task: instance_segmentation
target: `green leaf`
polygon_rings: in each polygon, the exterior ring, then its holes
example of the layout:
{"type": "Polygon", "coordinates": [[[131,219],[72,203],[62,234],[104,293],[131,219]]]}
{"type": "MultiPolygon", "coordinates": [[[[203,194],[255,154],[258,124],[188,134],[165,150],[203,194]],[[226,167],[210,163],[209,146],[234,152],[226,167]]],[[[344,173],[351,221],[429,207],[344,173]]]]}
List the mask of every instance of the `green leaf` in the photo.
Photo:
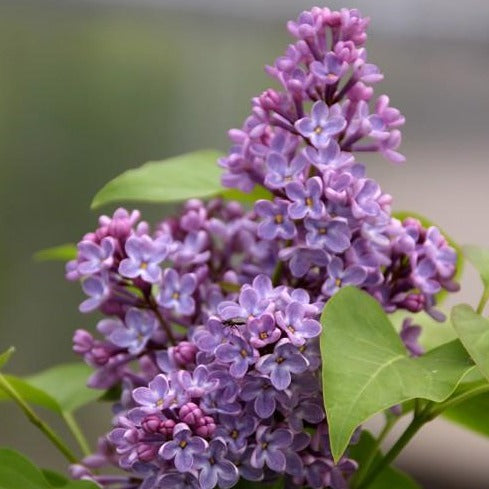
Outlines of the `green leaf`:
{"type": "Polygon", "coordinates": [[[9,349],[4,352],[0,354],[0,369],[7,363],[12,355],[15,351],[15,349],[14,347],[10,347],[9,349]]]}
{"type": "Polygon", "coordinates": [[[463,247],[463,252],[467,258],[477,270],[485,287],[489,289],[489,249],[482,248],[475,246],[469,245],[463,247]]]}
{"type": "Polygon", "coordinates": [[[96,485],[87,481],[68,481],[66,478],[66,484],[59,486],[61,476],[53,478],[53,473],[49,471],[47,476],[27,458],[15,451],[7,448],[0,448],[0,489],[50,489],[54,488],[73,489],[97,489],[96,485]]]}
{"type": "Polygon", "coordinates": [[[66,262],[75,259],[77,254],[77,249],[75,245],[70,243],[49,248],[45,249],[39,251],[34,254],[34,259],[39,262],[50,261],[59,261],[66,262]]]}
{"type": "Polygon", "coordinates": [[[213,150],[203,150],[175,157],[162,161],[147,163],[138,168],[126,171],[105,185],[95,196],[90,207],[96,208],[112,202],[127,201],[134,201],[158,203],[185,201],[190,198],[207,198],[219,194],[222,190],[220,179],[222,170],[217,166],[217,159],[222,155],[218,152],[213,150]]]}
{"type": "Polygon", "coordinates": [[[236,189],[232,189],[226,190],[221,194],[224,199],[229,200],[234,200],[239,202],[243,204],[254,204],[258,200],[264,199],[267,200],[272,200],[274,196],[270,191],[261,186],[257,185],[251,192],[247,193],[241,191],[236,189]]]}
{"type": "MultiPolygon", "coordinates": [[[[25,401],[61,414],[62,412],[61,408],[55,399],[48,394],[33,386],[23,379],[10,375],[4,374],[4,377],[13,388],[20,396],[25,401]]],[[[0,388],[0,401],[10,401],[10,396],[0,388]]]]}
{"type": "Polygon", "coordinates": [[[52,396],[58,403],[63,411],[73,412],[84,405],[91,402],[100,397],[100,391],[86,387],[88,377],[94,372],[90,367],[82,363],[70,363],[56,366],[46,370],[38,374],[28,377],[28,383],[42,390],[52,396]]]}
{"type": "MultiPolygon", "coordinates": [[[[450,245],[457,252],[456,273],[452,280],[457,281],[461,278],[464,267],[464,252],[460,246],[437,225],[432,221],[426,217],[417,213],[408,211],[398,211],[392,213],[392,216],[402,221],[407,218],[411,217],[419,220],[424,227],[428,228],[433,226],[438,228],[450,245]]],[[[447,297],[448,293],[446,290],[443,290],[436,295],[438,303],[440,303],[447,297]]]]}
{"type": "MultiPolygon", "coordinates": [[[[407,475],[395,468],[391,467],[386,467],[367,488],[372,489],[420,489],[419,485],[407,475]]],[[[375,464],[380,460],[382,455],[376,446],[376,443],[372,435],[368,431],[363,431],[358,443],[350,448],[350,456],[359,463],[360,468],[370,456],[373,450],[375,454],[372,464],[375,464]]],[[[353,477],[351,486],[355,487],[355,477],[353,477]]]]}
{"type": "Polygon", "coordinates": [[[447,343],[415,359],[407,356],[406,350],[393,326],[377,301],[364,292],[351,287],[341,289],[326,305],[321,320],[323,327],[321,342],[323,392],[329,427],[332,455],[337,461],[344,452],[356,427],[378,412],[411,399],[420,398],[440,402],[449,397],[461,380],[473,367],[472,361],[458,340],[447,343]]]}
{"type": "MultiPolygon", "coordinates": [[[[83,364],[75,363],[61,365],[51,368],[32,376],[24,378],[20,378],[9,375],[4,375],[8,381],[21,396],[25,401],[45,408],[61,414],[65,412],[71,412],[75,411],[82,406],[100,397],[100,392],[94,389],[90,389],[86,387],[86,382],[91,371],[90,367],[83,364]]],[[[8,400],[10,398],[2,391],[0,391],[0,401],[8,400]]]]}
{"type": "Polygon", "coordinates": [[[449,408],[441,415],[452,422],[459,424],[475,432],[489,437],[489,393],[485,393],[472,398],[452,408],[449,408]]]}
{"type": "Polygon", "coordinates": [[[453,325],[462,343],[472,358],[483,375],[489,380],[489,321],[476,313],[469,305],[462,304],[453,308],[451,317],[453,325]]]}
{"type": "Polygon", "coordinates": [[[44,477],[48,483],[52,486],[57,488],[59,487],[61,488],[65,486],[70,482],[68,478],[67,478],[63,475],[49,469],[41,469],[41,471],[44,477]]]}

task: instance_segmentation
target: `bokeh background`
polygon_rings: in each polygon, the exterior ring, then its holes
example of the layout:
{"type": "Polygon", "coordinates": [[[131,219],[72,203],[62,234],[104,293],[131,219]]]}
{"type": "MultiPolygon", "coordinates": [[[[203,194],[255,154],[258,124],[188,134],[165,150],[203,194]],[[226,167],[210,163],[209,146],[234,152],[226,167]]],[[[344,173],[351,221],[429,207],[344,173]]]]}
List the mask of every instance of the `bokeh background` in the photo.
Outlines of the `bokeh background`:
{"type": "MultiPolygon", "coordinates": [[[[52,245],[74,241],[95,225],[97,215],[89,210],[90,199],[104,183],[126,169],[153,160],[204,147],[227,148],[226,129],[239,126],[249,110],[249,99],[270,84],[262,68],[283,52],[288,38],[283,24],[314,0],[125,0],[96,1],[0,0],[0,350],[13,344],[19,349],[9,368],[17,374],[31,373],[62,361],[72,361],[71,336],[76,327],[94,327],[96,317],[79,315],[77,308],[81,295],[77,285],[65,283],[61,264],[37,264],[32,259],[33,252],[52,245]]],[[[395,209],[421,212],[435,221],[458,242],[489,245],[489,161],[489,1],[395,0],[329,1],[331,7],[356,6],[372,17],[370,59],[384,70],[386,78],[380,87],[407,116],[403,148],[409,162],[399,168],[379,159],[369,160],[369,171],[395,199],[395,209]]],[[[489,441],[438,420],[422,431],[397,462],[428,488],[487,488],[489,484],[489,441]]],[[[0,410],[0,444],[16,446],[42,465],[63,468],[63,462],[13,406],[1,405],[0,410]]],[[[92,439],[109,427],[110,413],[106,407],[86,408],[80,416],[92,439]]],[[[477,301],[480,291],[475,272],[468,267],[463,280],[464,291],[453,300],[477,301]]],[[[155,220],[162,209],[144,206],[147,218],[155,220]]]]}

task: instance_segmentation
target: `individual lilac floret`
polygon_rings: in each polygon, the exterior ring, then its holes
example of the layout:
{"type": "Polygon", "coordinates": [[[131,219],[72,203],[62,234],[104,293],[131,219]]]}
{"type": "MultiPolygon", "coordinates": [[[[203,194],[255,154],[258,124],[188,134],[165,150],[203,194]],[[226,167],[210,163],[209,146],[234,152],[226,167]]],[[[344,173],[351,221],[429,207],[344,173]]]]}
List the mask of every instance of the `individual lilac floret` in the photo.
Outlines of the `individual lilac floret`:
{"type": "Polygon", "coordinates": [[[280,428],[274,431],[269,427],[261,426],[257,429],[256,438],[257,444],[251,456],[251,464],[257,468],[261,468],[266,465],[272,470],[279,473],[284,472],[286,465],[286,460],[284,451],[292,442],[293,438],[292,433],[288,430],[280,428]]]}
{"type": "Polygon", "coordinates": [[[276,315],[277,324],[287,335],[291,343],[296,346],[301,346],[305,343],[306,339],[317,337],[321,331],[321,326],[319,322],[313,319],[306,317],[306,308],[300,302],[293,302],[288,304],[284,312],[278,311],[276,315]]]}
{"type": "Polygon", "coordinates": [[[201,455],[206,451],[208,444],[203,438],[197,436],[193,436],[189,427],[185,423],[180,423],[175,426],[173,433],[173,440],[167,442],[163,444],[159,451],[159,455],[165,460],[173,460],[176,468],[180,473],[189,472],[194,466],[194,460],[196,456],[201,455]]]}
{"type": "Polygon", "coordinates": [[[293,203],[288,208],[288,213],[291,218],[297,220],[309,216],[315,219],[319,219],[323,214],[325,209],[324,204],[321,200],[323,187],[321,179],[318,177],[313,177],[306,182],[305,186],[298,182],[292,182],[286,185],[286,193],[293,203]]]}
{"type": "Polygon", "coordinates": [[[292,380],[292,374],[299,374],[305,372],[309,364],[304,357],[295,346],[286,339],[282,339],[275,347],[274,353],[262,356],[256,366],[256,369],[263,374],[269,375],[273,386],[278,390],[284,390],[288,388],[292,380]]]}
{"type": "Polygon", "coordinates": [[[402,324],[402,328],[400,334],[401,339],[409,352],[413,357],[418,357],[424,353],[424,349],[419,343],[419,338],[423,329],[420,326],[412,324],[412,318],[406,318],[402,324]]]}
{"type": "Polygon", "coordinates": [[[162,374],[158,374],[149,384],[148,387],[139,387],[135,389],[132,394],[133,399],[140,405],[151,410],[162,410],[167,408],[174,404],[176,396],[170,387],[166,376],[162,374]]]}
{"type": "Polygon", "coordinates": [[[351,285],[358,286],[362,284],[367,277],[367,272],[364,267],[357,265],[350,265],[345,268],[342,260],[335,256],[331,261],[327,268],[329,275],[322,288],[322,292],[325,296],[332,297],[342,286],[351,285]]]}
{"type": "Polygon", "coordinates": [[[334,53],[327,53],[323,62],[316,61],[310,64],[311,72],[326,85],[331,85],[337,83],[339,79],[345,72],[348,68],[348,64],[341,59],[334,53]]]}
{"type": "Polygon", "coordinates": [[[248,437],[255,432],[257,423],[256,417],[246,415],[237,417],[233,416],[223,415],[220,418],[220,424],[216,430],[215,436],[224,439],[231,450],[237,453],[241,452],[246,448],[248,441],[248,437]]]}
{"type": "Polygon", "coordinates": [[[124,323],[113,329],[108,338],[114,344],[123,348],[127,348],[130,353],[134,354],[138,354],[143,351],[147,343],[158,327],[158,322],[153,313],[135,308],[131,308],[126,314],[124,323]]]}
{"type": "Polygon", "coordinates": [[[238,482],[239,474],[237,467],[227,458],[227,447],[223,440],[216,438],[210,442],[207,450],[201,455],[195,455],[195,465],[200,468],[199,481],[201,489],[212,489],[218,485],[222,489],[228,489],[234,486],[238,482]]]}
{"type": "Polygon", "coordinates": [[[282,154],[274,152],[269,155],[267,159],[267,165],[269,169],[265,178],[265,185],[270,188],[275,189],[283,188],[289,182],[301,180],[304,170],[308,164],[307,160],[302,153],[293,158],[289,163],[282,154]]]}
{"type": "Polygon", "coordinates": [[[168,242],[166,237],[155,240],[146,235],[139,236],[131,236],[126,243],[125,248],[128,258],[122,260],[119,266],[119,271],[124,277],[133,278],[140,277],[147,282],[152,283],[158,283],[161,279],[161,269],[159,265],[168,255],[168,242]]]}
{"type": "Polygon", "coordinates": [[[219,346],[216,350],[216,358],[222,362],[230,364],[229,372],[233,377],[242,378],[246,373],[249,366],[255,363],[258,357],[258,352],[246,342],[242,339],[234,335],[230,340],[230,342],[219,346]]]}
{"type": "Polygon", "coordinates": [[[303,137],[308,138],[313,146],[317,148],[321,148],[327,146],[332,136],[336,135],[346,127],[346,121],[342,114],[341,107],[336,104],[330,107],[323,101],[318,101],[313,105],[310,117],[305,117],[299,120],[295,123],[295,127],[303,137]]]}
{"type": "Polygon", "coordinates": [[[178,315],[191,316],[195,310],[195,301],[192,296],[197,286],[197,281],[194,273],[190,273],[179,276],[178,272],[170,268],[165,270],[162,281],[161,291],[157,298],[158,304],[167,309],[171,309],[178,315]]]}
{"type": "Polygon", "coordinates": [[[279,328],[277,328],[274,317],[268,314],[264,314],[264,315],[251,321],[248,326],[248,330],[250,334],[250,344],[256,348],[261,348],[268,344],[272,344],[277,342],[281,336],[281,332],[279,328]]]}
{"type": "Polygon", "coordinates": [[[274,389],[270,381],[264,376],[258,377],[246,376],[240,394],[241,399],[248,402],[253,401],[253,407],[256,413],[260,418],[265,419],[269,418],[274,413],[277,404],[277,400],[284,401],[286,398],[283,393],[274,389]]]}
{"type": "Polygon", "coordinates": [[[334,220],[330,221],[307,219],[305,222],[305,226],[308,231],[306,235],[306,241],[309,246],[318,247],[323,247],[328,251],[334,253],[341,253],[347,250],[350,246],[350,242],[352,234],[351,230],[347,223],[342,220],[334,220]]]}
{"type": "Polygon", "coordinates": [[[103,239],[99,245],[89,240],[81,241],[78,245],[78,265],[77,269],[81,276],[94,274],[111,267],[113,263],[113,256],[115,247],[113,238],[108,237],[103,239]]]}
{"type": "Polygon", "coordinates": [[[261,316],[271,306],[270,302],[261,297],[260,296],[255,288],[249,285],[246,285],[242,287],[239,297],[239,305],[232,301],[223,301],[218,307],[218,312],[224,320],[236,319],[237,318],[250,319],[261,316]]]}
{"type": "Polygon", "coordinates": [[[258,225],[258,235],[262,238],[268,240],[272,240],[276,238],[289,239],[293,238],[296,234],[296,229],[294,223],[288,218],[288,212],[289,202],[281,199],[275,199],[274,203],[267,200],[259,200],[255,205],[255,210],[258,215],[265,219],[258,225]]]}
{"type": "Polygon", "coordinates": [[[101,274],[103,275],[89,277],[82,282],[82,288],[85,294],[86,294],[90,297],[82,302],[79,307],[79,310],[84,313],[93,311],[102,305],[109,297],[111,292],[109,282],[108,274],[101,274]]]}

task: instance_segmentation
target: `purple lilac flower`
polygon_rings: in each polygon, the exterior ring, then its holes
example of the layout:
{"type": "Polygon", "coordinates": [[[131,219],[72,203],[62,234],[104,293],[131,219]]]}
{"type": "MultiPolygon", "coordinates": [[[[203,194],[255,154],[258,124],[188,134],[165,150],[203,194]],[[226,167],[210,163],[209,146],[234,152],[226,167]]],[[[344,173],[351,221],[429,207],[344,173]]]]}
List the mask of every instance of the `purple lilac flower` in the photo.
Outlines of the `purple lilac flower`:
{"type": "Polygon", "coordinates": [[[193,314],[195,309],[195,301],[192,296],[197,286],[197,281],[194,274],[185,274],[181,276],[173,269],[167,268],[163,275],[161,290],[157,300],[159,305],[167,309],[171,309],[178,315],[182,315],[189,316],[193,314]]]}
{"type": "Polygon", "coordinates": [[[230,342],[221,345],[215,350],[216,358],[222,362],[230,364],[229,371],[233,377],[242,378],[246,373],[249,367],[255,363],[258,357],[257,351],[250,345],[241,338],[236,336],[232,336],[229,341],[230,342]]]}
{"type": "Polygon", "coordinates": [[[153,241],[149,236],[144,235],[140,237],[136,236],[132,236],[126,241],[125,249],[128,257],[121,261],[119,268],[119,272],[124,276],[130,278],[140,277],[144,280],[150,283],[158,283],[161,279],[161,269],[159,265],[168,255],[168,241],[164,237],[153,241]]]}
{"type": "Polygon", "coordinates": [[[341,253],[347,250],[350,246],[350,242],[352,234],[351,230],[347,223],[342,220],[337,219],[329,221],[323,220],[306,219],[305,223],[305,227],[308,231],[306,235],[306,242],[309,246],[318,247],[323,247],[328,251],[334,253],[341,253]]]}
{"type": "Polygon", "coordinates": [[[115,248],[114,239],[107,237],[101,240],[100,245],[89,240],[81,241],[78,245],[78,262],[77,269],[81,276],[94,274],[111,267],[113,263],[113,256],[115,248]]]}
{"type": "Polygon", "coordinates": [[[265,219],[258,225],[258,235],[264,239],[271,240],[276,238],[289,239],[293,238],[296,234],[296,229],[288,214],[288,201],[279,199],[275,199],[275,202],[271,202],[267,200],[259,200],[255,205],[255,209],[258,215],[265,219]]]}
{"type": "Polygon", "coordinates": [[[301,153],[292,159],[289,163],[282,154],[274,152],[269,154],[267,161],[267,165],[269,170],[265,178],[265,183],[269,188],[276,189],[282,188],[291,181],[300,181],[303,176],[304,170],[308,164],[307,160],[301,153]]]}
{"type": "Polygon", "coordinates": [[[248,326],[248,330],[250,334],[250,342],[253,347],[257,348],[261,348],[268,344],[276,343],[281,338],[281,332],[279,328],[277,328],[274,317],[269,314],[263,314],[261,317],[251,320],[248,326]]]}
{"type": "Polygon", "coordinates": [[[313,105],[310,117],[305,117],[299,120],[295,123],[295,127],[303,137],[308,138],[313,146],[317,148],[321,148],[327,146],[332,136],[336,135],[346,127],[346,121],[342,115],[340,105],[334,105],[329,107],[322,101],[318,101],[313,105]]]}
{"type": "Polygon", "coordinates": [[[348,67],[348,64],[340,58],[334,53],[327,53],[323,62],[316,61],[311,64],[311,72],[326,85],[331,85],[337,83],[340,78],[344,74],[348,67]]]}
{"type": "Polygon", "coordinates": [[[321,217],[325,210],[324,204],[321,200],[322,192],[323,188],[321,179],[318,177],[313,177],[306,181],[305,186],[296,181],[288,183],[286,187],[286,193],[292,203],[288,208],[288,214],[293,220],[302,219],[307,216],[317,219],[321,217]]]}
{"type": "Polygon", "coordinates": [[[323,250],[318,248],[312,248],[305,246],[297,246],[293,247],[285,248],[279,252],[279,258],[284,261],[288,261],[290,270],[294,277],[302,277],[307,274],[312,267],[325,267],[330,261],[329,255],[323,250]]]}
{"type": "Polygon", "coordinates": [[[132,395],[134,400],[140,405],[146,408],[160,410],[170,407],[174,403],[176,396],[170,387],[167,377],[163,374],[159,374],[149,383],[148,387],[139,387],[134,390],[132,395]]]}
{"type": "Polygon", "coordinates": [[[257,428],[256,437],[257,444],[251,456],[251,462],[255,467],[260,468],[267,466],[272,470],[279,473],[285,471],[286,461],[284,451],[292,442],[293,438],[291,432],[285,429],[280,428],[274,431],[269,427],[261,426],[257,428]]]}
{"type": "Polygon", "coordinates": [[[358,286],[363,283],[367,276],[366,268],[356,265],[350,265],[345,268],[342,260],[338,257],[334,257],[328,266],[328,278],[324,283],[322,289],[323,294],[329,297],[333,295],[342,287],[348,285],[353,285],[358,286]]]}
{"type": "Polygon", "coordinates": [[[272,415],[276,408],[277,400],[284,402],[288,401],[286,395],[274,389],[267,377],[258,377],[246,376],[240,394],[241,399],[248,402],[253,401],[253,406],[254,410],[259,417],[263,419],[267,419],[272,415]]]}
{"type": "Polygon", "coordinates": [[[165,460],[174,460],[175,468],[180,472],[185,473],[190,471],[195,465],[195,458],[200,455],[204,454],[209,444],[203,438],[196,436],[192,436],[192,432],[185,423],[180,423],[175,426],[173,433],[173,440],[167,442],[163,444],[159,451],[159,455],[165,460]]]}
{"type": "Polygon", "coordinates": [[[209,447],[204,454],[196,456],[196,464],[200,470],[199,481],[201,489],[212,489],[217,485],[223,489],[229,489],[237,483],[239,476],[238,468],[227,458],[227,447],[223,440],[216,438],[209,443],[209,447]]]}
{"type": "Polygon", "coordinates": [[[99,307],[109,298],[111,290],[110,289],[108,274],[103,274],[99,276],[92,276],[85,279],[82,283],[82,288],[85,294],[88,294],[89,298],[82,302],[79,307],[79,310],[84,313],[93,311],[99,307]]]}
{"type": "Polygon", "coordinates": [[[241,417],[237,417],[224,415],[220,417],[220,426],[216,429],[215,436],[223,439],[233,452],[238,453],[244,450],[247,446],[249,437],[255,432],[257,425],[257,421],[255,417],[247,415],[241,417]]]}
{"type": "Polygon", "coordinates": [[[112,330],[109,336],[110,341],[116,345],[127,349],[131,354],[139,354],[145,347],[147,343],[158,326],[158,322],[153,313],[146,311],[142,311],[136,308],[131,308],[126,314],[124,323],[112,330]]]}
{"type": "Polygon", "coordinates": [[[308,367],[308,363],[296,347],[285,338],[275,345],[274,353],[263,356],[257,363],[256,368],[261,374],[269,375],[273,386],[278,390],[284,390],[288,388],[292,380],[292,374],[299,374],[304,372],[308,367]]]}
{"type": "Polygon", "coordinates": [[[424,353],[424,349],[419,343],[419,337],[422,331],[421,327],[417,325],[412,324],[412,318],[406,318],[402,324],[402,328],[400,334],[401,339],[412,357],[418,357],[424,353]]]}
{"type": "Polygon", "coordinates": [[[300,346],[304,344],[307,339],[317,337],[321,331],[321,326],[319,322],[311,318],[305,317],[306,311],[305,307],[298,302],[293,302],[286,306],[285,312],[278,311],[276,315],[277,324],[287,335],[291,343],[296,346],[300,346]]]}

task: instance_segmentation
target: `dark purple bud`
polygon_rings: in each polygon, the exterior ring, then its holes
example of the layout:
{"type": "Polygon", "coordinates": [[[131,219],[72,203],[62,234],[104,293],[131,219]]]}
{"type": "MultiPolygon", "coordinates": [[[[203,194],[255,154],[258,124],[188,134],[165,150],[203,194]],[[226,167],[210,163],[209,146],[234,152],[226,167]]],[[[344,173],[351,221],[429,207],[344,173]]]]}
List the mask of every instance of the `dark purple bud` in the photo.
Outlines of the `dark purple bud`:
{"type": "Polygon", "coordinates": [[[199,419],[195,427],[195,433],[200,436],[208,438],[212,436],[216,430],[216,426],[215,422],[213,418],[209,416],[204,416],[199,419]]]}
{"type": "Polygon", "coordinates": [[[201,426],[201,419],[205,416],[199,406],[194,403],[190,402],[190,403],[185,404],[180,408],[179,412],[179,416],[180,420],[190,426],[195,426],[193,425],[201,426]]]}

